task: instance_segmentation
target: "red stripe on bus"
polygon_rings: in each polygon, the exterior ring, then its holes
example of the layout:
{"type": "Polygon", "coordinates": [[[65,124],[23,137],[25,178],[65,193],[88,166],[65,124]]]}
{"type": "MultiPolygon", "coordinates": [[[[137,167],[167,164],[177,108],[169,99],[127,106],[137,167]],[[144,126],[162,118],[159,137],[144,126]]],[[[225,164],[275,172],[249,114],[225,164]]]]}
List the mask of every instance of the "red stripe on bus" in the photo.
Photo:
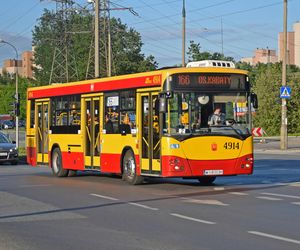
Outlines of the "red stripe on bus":
{"type": "Polygon", "coordinates": [[[28,164],[33,166],[37,166],[36,149],[35,147],[27,147],[27,162],[28,164]]]}
{"type": "Polygon", "coordinates": [[[162,177],[195,177],[204,175],[205,170],[223,170],[223,175],[252,174],[253,170],[253,155],[245,155],[247,156],[240,157],[236,159],[224,160],[189,160],[182,158],[178,157],[166,156],[162,156],[162,177]]]}
{"type": "Polygon", "coordinates": [[[84,170],[84,156],[83,152],[62,152],[62,157],[63,167],[64,169],[77,170],[84,170]]]}
{"type": "Polygon", "coordinates": [[[85,83],[83,80],[82,84],[77,84],[73,85],[72,83],[68,84],[63,84],[61,85],[57,84],[54,88],[52,84],[49,88],[38,89],[36,90],[28,90],[28,99],[32,99],[48,97],[67,95],[78,94],[91,93],[96,92],[116,90],[129,88],[146,87],[161,86],[161,79],[162,79],[161,75],[149,75],[151,76],[136,77],[138,78],[121,79],[99,82],[93,82],[85,83]]]}

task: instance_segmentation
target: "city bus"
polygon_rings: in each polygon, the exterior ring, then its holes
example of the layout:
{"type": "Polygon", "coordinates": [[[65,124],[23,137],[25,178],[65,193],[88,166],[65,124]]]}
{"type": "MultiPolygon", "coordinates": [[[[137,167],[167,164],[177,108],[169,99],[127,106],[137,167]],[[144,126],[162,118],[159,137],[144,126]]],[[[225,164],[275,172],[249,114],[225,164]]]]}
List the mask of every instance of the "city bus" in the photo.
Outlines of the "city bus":
{"type": "Polygon", "coordinates": [[[253,140],[251,132],[252,114],[257,105],[257,96],[251,92],[249,78],[246,71],[236,69],[233,63],[213,61],[209,63],[194,62],[182,68],[167,68],[149,72],[118,76],[30,88],[27,92],[27,114],[26,129],[27,163],[33,166],[46,164],[51,168],[54,176],[63,177],[74,175],[78,171],[96,171],[120,175],[122,179],[131,184],[141,184],[146,177],[183,178],[199,180],[203,184],[212,184],[218,176],[248,175],[253,173],[253,140]],[[218,124],[210,124],[211,115],[217,107],[222,112],[223,120],[218,124]]]}

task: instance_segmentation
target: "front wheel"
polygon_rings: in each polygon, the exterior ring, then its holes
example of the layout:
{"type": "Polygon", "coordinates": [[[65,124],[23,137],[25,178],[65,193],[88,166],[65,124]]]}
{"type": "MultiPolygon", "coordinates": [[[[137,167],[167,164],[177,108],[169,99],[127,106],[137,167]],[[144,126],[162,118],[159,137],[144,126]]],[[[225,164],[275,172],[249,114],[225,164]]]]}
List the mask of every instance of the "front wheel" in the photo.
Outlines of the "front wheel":
{"type": "Polygon", "coordinates": [[[127,150],[124,155],[123,157],[122,166],[123,173],[122,174],[122,179],[133,185],[137,185],[143,183],[144,179],[142,176],[138,176],[136,173],[136,165],[134,155],[132,151],[131,150],[127,150]]]}
{"type": "Polygon", "coordinates": [[[68,176],[69,171],[65,169],[63,169],[62,158],[61,152],[59,148],[55,148],[52,153],[51,162],[52,171],[55,176],[60,177],[64,177],[68,176]]]}
{"type": "Polygon", "coordinates": [[[202,176],[204,177],[199,177],[198,179],[201,185],[206,185],[204,186],[211,185],[212,185],[216,178],[215,176],[202,176]]]}

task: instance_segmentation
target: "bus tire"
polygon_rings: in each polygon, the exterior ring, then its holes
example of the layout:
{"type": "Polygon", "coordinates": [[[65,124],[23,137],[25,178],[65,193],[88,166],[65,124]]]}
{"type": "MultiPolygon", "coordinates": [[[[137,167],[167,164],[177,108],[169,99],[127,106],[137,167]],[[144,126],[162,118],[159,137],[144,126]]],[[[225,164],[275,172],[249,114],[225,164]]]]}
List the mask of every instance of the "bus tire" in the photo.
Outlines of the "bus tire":
{"type": "Polygon", "coordinates": [[[62,157],[60,149],[57,146],[52,152],[51,163],[52,171],[54,176],[61,177],[67,177],[69,172],[69,170],[63,168],[62,159],[62,157]]]}
{"type": "Polygon", "coordinates": [[[122,179],[133,185],[138,185],[143,183],[144,179],[142,176],[138,176],[136,173],[136,164],[134,155],[132,151],[131,150],[127,150],[124,155],[123,157],[122,164],[122,179]]]}
{"type": "Polygon", "coordinates": [[[198,180],[199,181],[201,185],[206,185],[204,186],[211,185],[212,185],[216,178],[215,176],[202,176],[204,177],[199,177],[198,180]]]}

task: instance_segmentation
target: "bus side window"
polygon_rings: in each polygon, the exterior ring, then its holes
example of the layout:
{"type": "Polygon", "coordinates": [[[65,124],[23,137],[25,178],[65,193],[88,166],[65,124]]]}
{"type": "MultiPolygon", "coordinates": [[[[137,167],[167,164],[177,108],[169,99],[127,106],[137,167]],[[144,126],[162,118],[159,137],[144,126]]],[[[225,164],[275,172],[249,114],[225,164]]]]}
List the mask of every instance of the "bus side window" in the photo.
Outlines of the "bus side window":
{"type": "Polygon", "coordinates": [[[34,128],[35,126],[35,100],[31,100],[30,103],[30,128],[34,128]]]}

